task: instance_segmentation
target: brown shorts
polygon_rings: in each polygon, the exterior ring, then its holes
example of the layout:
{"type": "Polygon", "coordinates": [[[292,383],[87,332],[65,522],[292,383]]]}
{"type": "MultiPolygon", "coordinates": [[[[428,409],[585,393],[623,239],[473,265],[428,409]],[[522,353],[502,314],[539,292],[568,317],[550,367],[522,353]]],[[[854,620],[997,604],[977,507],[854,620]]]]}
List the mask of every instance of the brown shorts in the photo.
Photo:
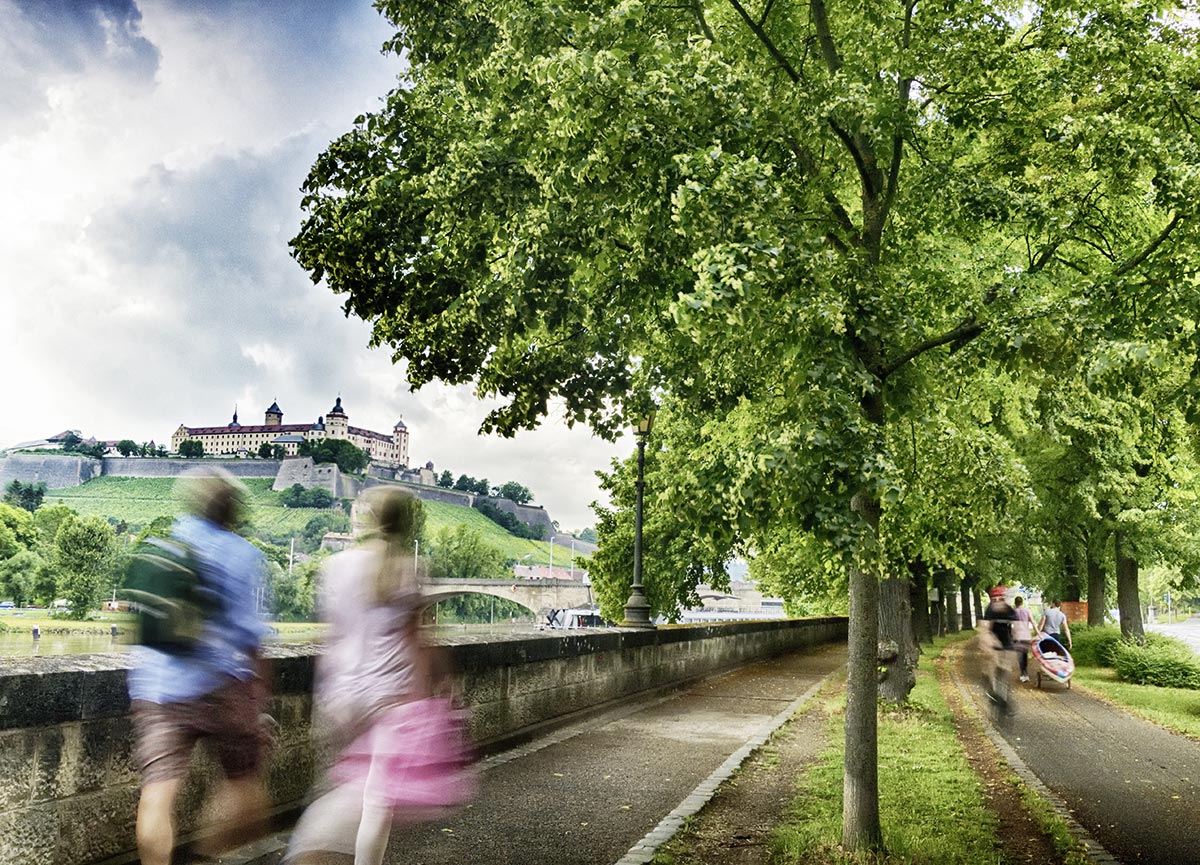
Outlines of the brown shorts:
{"type": "Polygon", "coordinates": [[[269,731],[259,720],[265,708],[265,694],[260,681],[236,681],[196,700],[167,704],[135,700],[131,705],[135,737],[132,761],[146,783],[186,778],[191,755],[196,743],[202,739],[206,740],[224,775],[232,781],[256,774],[265,760],[269,731]]]}

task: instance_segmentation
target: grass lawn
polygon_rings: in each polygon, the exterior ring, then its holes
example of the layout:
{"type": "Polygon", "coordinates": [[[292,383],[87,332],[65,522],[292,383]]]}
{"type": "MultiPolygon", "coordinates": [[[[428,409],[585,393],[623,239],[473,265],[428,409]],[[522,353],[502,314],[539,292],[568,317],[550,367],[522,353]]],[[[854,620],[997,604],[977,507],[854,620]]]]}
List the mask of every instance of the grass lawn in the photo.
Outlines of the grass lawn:
{"type": "Polygon", "coordinates": [[[940,692],[932,664],[945,642],[940,640],[937,646],[923,655],[909,706],[899,711],[881,710],[879,725],[879,761],[880,808],[887,856],[850,857],[839,849],[841,832],[844,741],[842,733],[842,705],[834,706],[829,748],[801,782],[788,822],[777,830],[775,845],[777,861],[831,865],[835,863],[897,863],[998,863],[995,816],[986,807],[979,780],[967,762],[957,738],[951,712],[940,692]]]}
{"type": "Polygon", "coordinates": [[[1153,722],[1196,739],[1200,739],[1200,691],[1185,689],[1133,684],[1121,681],[1114,670],[1100,667],[1077,667],[1073,682],[1132,712],[1153,722]]]}

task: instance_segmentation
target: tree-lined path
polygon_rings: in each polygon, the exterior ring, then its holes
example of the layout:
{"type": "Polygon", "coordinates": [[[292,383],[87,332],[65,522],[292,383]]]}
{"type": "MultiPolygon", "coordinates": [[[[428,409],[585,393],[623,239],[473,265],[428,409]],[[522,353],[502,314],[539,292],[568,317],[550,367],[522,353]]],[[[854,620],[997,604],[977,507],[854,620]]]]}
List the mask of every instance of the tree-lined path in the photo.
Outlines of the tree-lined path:
{"type": "MultiPolygon", "coordinates": [[[[1046,684],[1040,689],[1030,682],[1016,692],[1016,713],[996,731],[1009,743],[1029,769],[1068,805],[1073,817],[1118,860],[1127,865],[1178,865],[1200,861],[1200,745],[1091,696],[1079,689],[1046,684]]],[[[974,681],[963,663],[958,673],[961,682],[974,681]]]]}
{"type": "MultiPolygon", "coordinates": [[[[415,830],[394,832],[386,861],[390,863],[530,865],[601,865],[619,862],[667,817],[684,803],[696,809],[715,792],[714,773],[734,754],[834,671],[846,665],[846,646],[837,644],[754,664],[661,698],[630,705],[548,736],[527,746],[485,760],[479,796],[470,807],[456,815],[415,830]]],[[[257,858],[226,858],[228,862],[278,863],[282,855],[279,849],[257,858]]],[[[811,737],[814,756],[824,745],[824,735],[811,737]]],[[[341,865],[351,858],[332,856],[327,861],[341,865]]],[[[278,847],[285,839],[281,836],[268,846],[278,847]]]]}

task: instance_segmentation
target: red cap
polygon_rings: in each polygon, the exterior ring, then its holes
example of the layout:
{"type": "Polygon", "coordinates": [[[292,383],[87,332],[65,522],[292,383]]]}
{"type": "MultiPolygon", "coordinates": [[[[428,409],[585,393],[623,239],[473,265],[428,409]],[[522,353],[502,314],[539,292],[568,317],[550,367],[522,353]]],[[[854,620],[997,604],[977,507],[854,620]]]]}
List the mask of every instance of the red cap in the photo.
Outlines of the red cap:
{"type": "Polygon", "coordinates": [[[989,596],[993,598],[1000,598],[1004,596],[1007,590],[1005,586],[997,586],[989,589],[989,596]]]}

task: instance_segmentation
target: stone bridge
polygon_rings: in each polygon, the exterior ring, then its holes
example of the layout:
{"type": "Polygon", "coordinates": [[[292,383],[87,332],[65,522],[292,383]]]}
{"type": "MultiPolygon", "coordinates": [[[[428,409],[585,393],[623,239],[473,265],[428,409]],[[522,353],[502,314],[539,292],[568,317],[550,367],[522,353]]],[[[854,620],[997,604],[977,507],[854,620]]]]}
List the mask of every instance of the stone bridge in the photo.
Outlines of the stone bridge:
{"type": "Polygon", "coordinates": [[[430,581],[423,586],[424,595],[433,602],[458,595],[474,593],[487,595],[512,601],[530,610],[537,616],[550,610],[582,607],[593,602],[591,586],[577,580],[553,579],[442,579],[430,581]]]}

